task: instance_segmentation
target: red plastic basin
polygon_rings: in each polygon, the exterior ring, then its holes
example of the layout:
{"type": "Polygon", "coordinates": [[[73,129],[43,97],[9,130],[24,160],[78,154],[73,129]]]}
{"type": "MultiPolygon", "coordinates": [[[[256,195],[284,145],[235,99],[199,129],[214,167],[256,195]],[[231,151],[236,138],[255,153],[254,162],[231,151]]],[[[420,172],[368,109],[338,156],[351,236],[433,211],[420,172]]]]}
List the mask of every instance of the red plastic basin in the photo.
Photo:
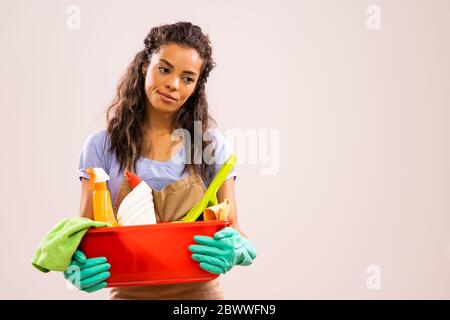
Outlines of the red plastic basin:
{"type": "Polygon", "coordinates": [[[191,253],[188,249],[189,245],[194,244],[193,236],[198,235],[213,236],[215,232],[232,223],[226,220],[218,221],[207,221],[172,223],[166,222],[153,225],[128,226],[92,228],[87,232],[80,244],[80,248],[88,258],[105,256],[111,265],[110,276],[107,281],[109,287],[153,285],[194,282],[211,280],[219,276],[210,273],[200,268],[198,263],[191,258],[191,253]]]}

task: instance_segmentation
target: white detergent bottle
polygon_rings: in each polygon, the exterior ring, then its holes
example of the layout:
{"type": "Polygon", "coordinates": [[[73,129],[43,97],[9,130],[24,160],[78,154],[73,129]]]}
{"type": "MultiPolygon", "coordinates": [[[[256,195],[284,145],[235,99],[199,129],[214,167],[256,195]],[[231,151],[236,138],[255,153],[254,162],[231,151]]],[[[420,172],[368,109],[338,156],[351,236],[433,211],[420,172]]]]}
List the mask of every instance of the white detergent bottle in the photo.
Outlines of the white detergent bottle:
{"type": "Polygon", "coordinates": [[[119,225],[126,226],[135,225],[156,224],[156,219],[153,201],[152,190],[145,181],[143,181],[133,173],[126,171],[125,173],[132,190],[122,201],[117,212],[117,218],[119,225]]]}

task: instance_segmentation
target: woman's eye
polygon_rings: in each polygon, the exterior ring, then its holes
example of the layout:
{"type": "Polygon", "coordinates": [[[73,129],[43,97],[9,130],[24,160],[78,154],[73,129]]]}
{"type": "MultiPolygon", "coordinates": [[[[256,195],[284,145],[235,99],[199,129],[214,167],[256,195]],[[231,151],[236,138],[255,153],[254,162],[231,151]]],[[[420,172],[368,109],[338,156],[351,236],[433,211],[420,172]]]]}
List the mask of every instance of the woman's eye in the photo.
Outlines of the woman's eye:
{"type": "MultiPolygon", "coordinates": [[[[160,66],[162,67],[158,67],[159,71],[165,74],[169,73],[171,71],[168,68],[164,67],[160,66]]],[[[186,83],[190,84],[194,82],[194,79],[193,79],[189,77],[186,77],[184,78],[186,83]]]]}
{"type": "Polygon", "coordinates": [[[163,73],[166,73],[170,70],[168,68],[162,67],[157,68],[163,73]]]}

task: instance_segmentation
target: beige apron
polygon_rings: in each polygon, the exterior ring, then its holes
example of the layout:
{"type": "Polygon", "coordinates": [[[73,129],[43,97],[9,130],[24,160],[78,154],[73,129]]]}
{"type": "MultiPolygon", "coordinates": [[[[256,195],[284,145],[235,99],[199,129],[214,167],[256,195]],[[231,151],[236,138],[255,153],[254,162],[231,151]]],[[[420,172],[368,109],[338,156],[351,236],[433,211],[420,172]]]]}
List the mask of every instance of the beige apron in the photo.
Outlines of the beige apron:
{"type": "MultiPolygon", "coordinates": [[[[164,222],[180,220],[202,197],[206,190],[203,182],[197,171],[193,174],[189,174],[184,178],[167,185],[160,191],[152,190],[153,199],[157,222],[164,222]]],[[[150,286],[142,286],[120,287],[111,288],[110,295],[110,299],[181,299],[197,300],[212,299],[224,299],[223,292],[220,286],[218,278],[209,281],[190,283],[174,284],[150,286]]],[[[114,204],[114,212],[117,218],[117,210],[125,197],[131,190],[125,177],[124,176],[114,204]]]]}

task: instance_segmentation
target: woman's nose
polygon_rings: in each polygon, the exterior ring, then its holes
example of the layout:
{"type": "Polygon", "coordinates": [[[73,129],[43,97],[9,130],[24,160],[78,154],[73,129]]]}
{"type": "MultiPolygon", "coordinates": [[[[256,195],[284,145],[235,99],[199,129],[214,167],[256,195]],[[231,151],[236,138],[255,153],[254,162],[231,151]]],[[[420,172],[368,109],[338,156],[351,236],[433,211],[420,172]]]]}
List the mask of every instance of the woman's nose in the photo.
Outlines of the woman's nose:
{"type": "Polygon", "coordinates": [[[166,83],[166,87],[169,89],[174,90],[178,90],[179,86],[179,79],[177,77],[173,77],[166,83]]]}

